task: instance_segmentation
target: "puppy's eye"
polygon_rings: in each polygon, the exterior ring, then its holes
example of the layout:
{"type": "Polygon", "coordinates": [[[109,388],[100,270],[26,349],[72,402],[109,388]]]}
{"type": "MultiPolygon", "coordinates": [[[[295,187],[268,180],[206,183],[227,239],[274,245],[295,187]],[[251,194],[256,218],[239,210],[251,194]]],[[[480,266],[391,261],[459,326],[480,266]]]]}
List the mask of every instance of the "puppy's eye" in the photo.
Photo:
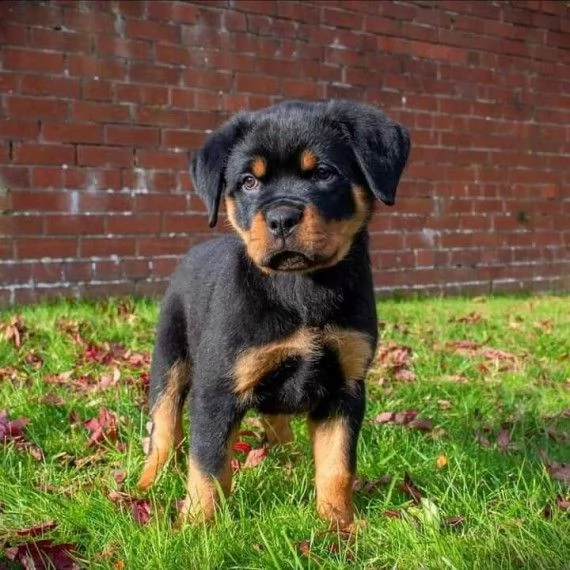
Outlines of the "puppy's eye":
{"type": "Polygon", "coordinates": [[[332,180],[335,176],[335,172],[331,168],[324,166],[318,166],[315,170],[314,175],[317,180],[321,182],[328,182],[332,180]]]}
{"type": "Polygon", "coordinates": [[[259,187],[260,183],[258,179],[252,175],[248,174],[243,177],[242,182],[242,189],[249,192],[256,191],[259,187]]]}

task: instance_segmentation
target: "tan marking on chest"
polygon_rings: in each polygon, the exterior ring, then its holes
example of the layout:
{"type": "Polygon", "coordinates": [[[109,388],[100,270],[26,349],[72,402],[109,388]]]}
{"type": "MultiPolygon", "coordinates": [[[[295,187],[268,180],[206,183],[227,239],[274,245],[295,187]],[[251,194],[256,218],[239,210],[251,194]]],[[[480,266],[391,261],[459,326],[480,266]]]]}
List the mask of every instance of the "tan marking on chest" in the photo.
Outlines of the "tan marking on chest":
{"type": "Polygon", "coordinates": [[[310,358],[318,352],[318,334],[310,328],[301,328],[291,335],[260,347],[252,347],[245,350],[237,359],[234,369],[234,376],[236,381],[234,391],[238,394],[243,394],[253,388],[270,372],[278,368],[287,358],[296,357],[310,358]]]}
{"type": "Polygon", "coordinates": [[[326,344],[336,351],[343,373],[345,380],[351,382],[363,379],[366,373],[374,352],[372,339],[366,334],[359,331],[347,329],[342,329],[332,327],[325,331],[326,344]]]}
{"type": "Polygon", "coordinates": [[[354,382],[364,378],[373,353],[373,344],[371,339],[367,334],[354,330],[331,327],[320,329],[303,327],[291,335],[260,347],[252,347],[247,349],[238,356],[234,369],[235,386],[234,391],[237,395],[245,396],[269,373],[279,368],[286,359],[294,357],[314,358],[321,354],[324,347],[328,346],[336,352],[346,382],[354,382]]]}

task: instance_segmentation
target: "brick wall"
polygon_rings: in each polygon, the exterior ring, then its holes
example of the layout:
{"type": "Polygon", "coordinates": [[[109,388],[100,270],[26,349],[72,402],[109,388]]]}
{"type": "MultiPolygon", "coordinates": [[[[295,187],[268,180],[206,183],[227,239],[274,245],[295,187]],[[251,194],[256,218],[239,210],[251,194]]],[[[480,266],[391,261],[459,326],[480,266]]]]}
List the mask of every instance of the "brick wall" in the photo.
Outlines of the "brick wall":
{"type": "Polygon", "coordinates": [[[258,108],[288,97],[320,98],[343,97],[375,103],[410,128],[413,141],[411,160],[395,207],[379,209],[371,228],[376,284],[380,292],[419,290],[457,292],[570,288],[570,14],[567,2],[404,1],[232,1],[186,2],[134,1],[64,1],[42,2],[2,0],[0,8],[0,304],[60,296],[160,292],[178,257],[192,244],[210,235],[201,203],[191,190],[187,169],[188,155],[228,114],[243,108],[258,108]]]}

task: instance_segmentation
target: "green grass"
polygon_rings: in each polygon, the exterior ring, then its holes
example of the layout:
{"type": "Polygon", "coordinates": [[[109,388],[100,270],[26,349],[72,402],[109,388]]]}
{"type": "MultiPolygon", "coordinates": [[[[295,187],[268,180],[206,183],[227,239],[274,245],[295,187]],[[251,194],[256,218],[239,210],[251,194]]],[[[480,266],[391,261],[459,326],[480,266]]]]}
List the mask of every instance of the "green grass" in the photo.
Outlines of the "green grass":
{"type": "Polygon", "coordinates": [[[562,413],[570,407],[570,298],[545,297],[380,301],[379,315],[384,324],[383,343],[390,341],[411,347],[414,382],[395,381],[382,369],[370,372],[368,408],[359,446],[359,476],[372,480],[389,473],[394,481],[369,493],[356,493],[357,517],[365,523],[352,542],[332,535],[315,515],[311,460],[303,421],[295,422],[296,443],[273,452],[256,468],[240,471],[235,478],[235,491],[212,526],[174,528],[175,501],[184,495],[184,468],[168,468],[150,494],[152,518],[148,526],[137,525],[129,510],[109,501],[108,492],[118,487],[112,471],[125,469],[124,491],[137,495],[134,486],[143,461],[141,442],[147,417],[141,411],[141,374],[147,367],[118,366],[122,375],[116,387],[82,394],[74,381],[56,386],[45,379],[69,370],[96,380],[113,367],[84,361],[85,348],[75,341],[62,323],[75,322],[84,341],[118,343],[137,353],[151,350],[158,305],[148,300],[135,301],[131,311],[118,301],[102,303],[63,303],[0,311],[3,328],[13,315],[20,314],[27,329],[19,350],[12,341],[0,339],[0,409],[8,409],[11,418],[28,417],[26,437],[44,450],[45,459],[39,461],[13,443],[0,443],[0,562],[3,542],[13,544],[31,539],[14,536],[16,530],[54,519],[59,525],[45,536],[57,542],[72,542],[88,568],[167,569],[373,568],[430,569],[570,568],[570,522],[567,513],[555,507],[557,495],[567,496],[569,489],[549,475],[543,460],[570,463],[570,418],[562,413]],[[109,443],[100,451],[87,445],[89,435],[81,422],[97,416],[103,406],[119,416],[119,440],[125,444],[124,451],[109,443]],[[515,365],[501,371],[504,358],[495,363],[458,353],[446,342],[469,339],[516,355],[515,365]],[[433,421],[433,430],[424,432],[397,425],[377,425],[372,421],[380,412],[411,410],[433,421]],[[408,472],[428,502],[415,506],[397,485],[408,472]],[[511,448],[505,451],[496,442],[502,426],[509,431],[511,448]],[[465,520],[454,528],[437,521],[457,516],[465,520]],[[40,365],[27,356],[32,349],[43,361],[40,365]],[[386,517],[385,511],[401,511],[403,518],[386,517]],[[471,322],[453,320],[475,312],[471,322]],[[442,468],[435,462],[443,455],[448,463],[442,468]],[[551,506],[551,517],[544,516],[544,507],[551,506]],[[476,433],[489,442],[481,445],[476,433]]]}

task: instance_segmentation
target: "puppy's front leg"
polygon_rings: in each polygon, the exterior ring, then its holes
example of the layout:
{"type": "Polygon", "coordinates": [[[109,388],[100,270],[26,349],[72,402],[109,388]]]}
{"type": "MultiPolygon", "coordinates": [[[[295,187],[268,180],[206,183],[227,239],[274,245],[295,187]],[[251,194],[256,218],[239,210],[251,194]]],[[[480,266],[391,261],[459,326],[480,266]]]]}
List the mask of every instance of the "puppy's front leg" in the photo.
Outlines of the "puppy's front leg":
{"type": "Polygon", "coordinates": [[[237,435],[242,415],[238,413],[235,397],[216,386],[211,386],[205,389],[198,387],[191,397],[190,407],[191,425],[191,438],[187,485],[187,495],[181,511],[181,520],[208,521],[213,518],[220,498],[218,486],[226,497],[230,495],[232,479],[231,461],[233,444],[237,435]]]}
{"type": "Polygon", "coordinates": [[[323,416],[312,415],[309,419],[309,429],[312,442],[315,465],[315,477],[317,508],[318,513],[330,523],[331,527],[341,530],[351,530],[354,516],[353,497],[352,487],[356,470],[356,447],[364,411],[364,393],[360,389],[358,394],[351,394],[333,413],[323,416]]]}

